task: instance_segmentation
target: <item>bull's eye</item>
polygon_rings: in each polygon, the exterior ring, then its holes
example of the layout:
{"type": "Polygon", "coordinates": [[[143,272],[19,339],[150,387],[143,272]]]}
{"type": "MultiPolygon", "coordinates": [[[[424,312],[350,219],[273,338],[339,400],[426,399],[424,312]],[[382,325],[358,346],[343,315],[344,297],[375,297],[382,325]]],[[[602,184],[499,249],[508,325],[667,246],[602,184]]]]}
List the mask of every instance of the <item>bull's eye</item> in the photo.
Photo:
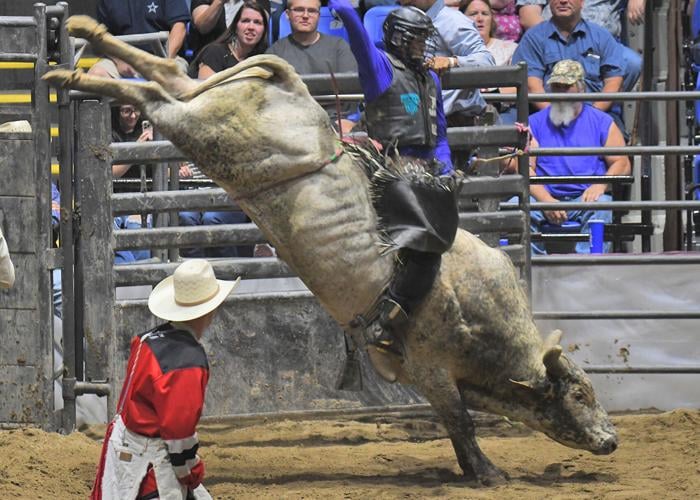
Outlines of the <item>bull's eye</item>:
{"type": "Polygon", "coordinates": [[[576,391],[574,394],[574,396],[575,400],[579,403],[583,403],[585,402],[585,398],[584,394],[580,391],[576,391]]]}

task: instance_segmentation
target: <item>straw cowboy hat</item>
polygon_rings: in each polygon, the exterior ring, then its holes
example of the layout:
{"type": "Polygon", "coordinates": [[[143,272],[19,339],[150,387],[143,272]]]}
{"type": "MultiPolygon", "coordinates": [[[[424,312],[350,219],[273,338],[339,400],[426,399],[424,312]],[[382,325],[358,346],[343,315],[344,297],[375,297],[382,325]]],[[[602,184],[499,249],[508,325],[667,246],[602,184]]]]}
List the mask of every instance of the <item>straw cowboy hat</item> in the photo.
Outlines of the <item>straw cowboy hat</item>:
{"type": "Polygon", "coordinates": [[[178,266],[173,275],[166,278],[155,287],[149,296],[148,307],[155,316],[170,321],[186,321],[198,318],[216,309],[239,283],[240,277],[233,281],[217,280],[209,262],[202,259],[193,259],[184,262],[178,266]]]}

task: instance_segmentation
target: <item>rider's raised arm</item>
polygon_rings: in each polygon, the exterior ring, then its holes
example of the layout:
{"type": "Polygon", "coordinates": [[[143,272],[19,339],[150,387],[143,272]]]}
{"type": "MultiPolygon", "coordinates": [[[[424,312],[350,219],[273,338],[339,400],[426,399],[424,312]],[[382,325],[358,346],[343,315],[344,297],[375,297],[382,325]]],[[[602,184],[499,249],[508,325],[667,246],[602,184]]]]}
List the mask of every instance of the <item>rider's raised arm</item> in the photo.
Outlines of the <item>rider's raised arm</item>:
{"type": "Polygon", "coordinates": [[[343,22],[348,33],[350,47],[357,62],[359,75],[366,102],[373,102],[390,87],[393,77],[393,68],[384,52],[376,48],[365,29],[359,16],[348,0],[330,0],[328,4],[329,8],[334,10],[343,22]]]}

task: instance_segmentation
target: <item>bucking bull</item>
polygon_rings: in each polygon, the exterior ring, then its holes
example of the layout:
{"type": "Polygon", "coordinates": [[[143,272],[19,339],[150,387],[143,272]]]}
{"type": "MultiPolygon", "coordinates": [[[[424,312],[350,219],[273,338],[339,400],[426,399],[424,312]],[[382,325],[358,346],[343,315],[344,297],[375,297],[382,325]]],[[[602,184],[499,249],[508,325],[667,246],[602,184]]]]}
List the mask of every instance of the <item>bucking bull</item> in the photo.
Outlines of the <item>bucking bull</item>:
{"type": "MultiPolygon", "coordinates": [[[[138,106],[157,128],[235,199],[335,320],[346,328],[358,314],[366,313],[375,304],[392,277],[395,257],[382,251],[383,239],[371,198],[370,180],[352,155],[344,153],[325,111],[317,104],[291,66],[273,55],[254,56],[202,82],[188,78],[175,64],[124,44],[89,17],[75,16],[67,21],[70,34],[88,39],[97,50],[130,63],[148,82],[110,80],[64,70],[51,71],[43,77],[54,85],[96,93],[138,106]]],[[[397,370],[397,381],[414,385],[428,400],[447,429],[465,477],[490,485],[507,478],[481,451],[476,441],[474,424],[466,408],[503,415],[522,422],[566,446],[585,449],[597,454],[609,454],[617,448],[617,434],[583,370],[563,354],[558,331],[543,341],[533,321],[526,296],[519,283],[513,265],[502,251],[488,247],[473,235],[460,229],[450,250],[443,255],[440,271],[427,297],[412,314],[403,336],[405,355],[397,370]]],[[[381,354],[369,352],[375,361],[381,354]]]]}

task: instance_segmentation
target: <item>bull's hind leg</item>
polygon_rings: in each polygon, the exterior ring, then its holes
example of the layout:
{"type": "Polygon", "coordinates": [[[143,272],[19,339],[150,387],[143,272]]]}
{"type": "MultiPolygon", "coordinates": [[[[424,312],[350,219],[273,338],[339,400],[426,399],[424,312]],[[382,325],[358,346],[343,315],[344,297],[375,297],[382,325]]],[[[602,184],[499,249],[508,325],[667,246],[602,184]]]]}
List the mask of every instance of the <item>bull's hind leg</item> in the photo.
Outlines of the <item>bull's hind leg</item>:
{"type": "Polygon", "coordinates": [[[118,101],[136,105],[143,110],[146,104],[165,103],[177,102],[174,98],[165,92],[159,84],[154,82],[134,82],[97,77],[85,74],[81,71],[55,70],[45,74],[43,78],[54,86],[75,89],[116,98],[118,101]]]}
{"type": "Polygon", "coordinates": [[[441,377],[433,371],[430,377],[430,386],[420,387],[422,393],[427,399],[446,428],[456,454],[459,464],[467,479],[474,479],[483,485],[490,486],[502,483],[508,479],[507,475],[493,464],[483,453],[476,440],[474,423],[460,395],[458,388],[445,371],[444,380],[440,383],[435,379],[441,377]]]}
{"type": "Polygon", "coordinates": [[[170,94],[176,97],[189,91],[197,86],[197,82],[191,79],[182,71],[174,60],[158,57],[131,46],[111,35],[105,26],[97,22],[89,16],[72,16],[66,21],[66,26],[71,35],[87,39],[97,51],[123,60],[128,63],[147,79],[157,82],[170,94]]]}

